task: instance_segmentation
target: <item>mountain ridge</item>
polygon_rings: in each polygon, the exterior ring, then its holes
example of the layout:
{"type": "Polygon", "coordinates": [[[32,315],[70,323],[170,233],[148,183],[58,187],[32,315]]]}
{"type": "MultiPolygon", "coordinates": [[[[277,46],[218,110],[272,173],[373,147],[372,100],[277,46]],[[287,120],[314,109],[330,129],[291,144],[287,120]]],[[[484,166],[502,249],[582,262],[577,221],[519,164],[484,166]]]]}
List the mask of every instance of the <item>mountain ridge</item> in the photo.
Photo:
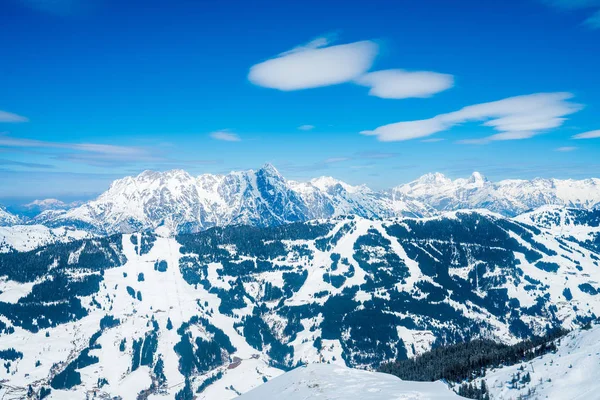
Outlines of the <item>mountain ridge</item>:
{"type": "Polygon", "coordinates": [[[162,172],[147,170],[135,176],[129,176],[113,181],[108,189],[95,199],[72,207],[54,199],[29,203],[44,210],[35,217],[26,219],[0,209],[0,225],[41,224],[52,228],[63,227],[88,230],[95,234],[127,233],[155,228],[163,225],[175,232],[196,232],[215,226],[242,224],[264,226],[349,215],[378,219],[400,216],[423,217],[435,215],[441,212],[465,209],[486,209],[508,216],[515,216],[545,205],[554,205],[578,208],[596,208],[600,206],[600,179],[568,180],[538,178],[531,180],[508,179],[493,183],[477,171],[467,178],[451,179],[440,173],[428,173],[411,182],[386,190],[375,191],[364,185],[353,186],[333,177],[320,177],[304,182],[285,179],[273,165],[267,164],[257,170],[233,171],[227,174],[204,174],[193,176],[184,170],[178,169],[162,172]]]}

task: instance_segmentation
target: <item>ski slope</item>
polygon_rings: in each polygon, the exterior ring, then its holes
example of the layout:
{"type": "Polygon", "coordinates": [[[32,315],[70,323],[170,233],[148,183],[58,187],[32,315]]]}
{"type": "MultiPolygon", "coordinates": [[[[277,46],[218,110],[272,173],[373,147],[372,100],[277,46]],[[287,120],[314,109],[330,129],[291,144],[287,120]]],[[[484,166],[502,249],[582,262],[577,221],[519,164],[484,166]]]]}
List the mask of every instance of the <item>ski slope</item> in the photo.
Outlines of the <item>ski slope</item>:
{"type": "Polygon", "coordinates": [[[237,398],[237,400],[303,400],[317,398],[332,400],[448,400],[463,398],[453,393],[443,382],[415,382],[403,381],[392,375],[355,369],[329,364],[311,364],[297,368],[282,375],[237,398]]]}
{"type": "MultiPolygon", "coordinates": [[[[518,399],[520,395],[529,400],[543,399],[568,400],[600,399],[600,326],[596,325],[590,330],[575,330],[560,340],[557,353],[544,355],[525,363],[489,371],[484,379],[493,400],[509,400],[518,399]],[[529,383],[521,383],[522,377],[528,373],[531,379],[529,383]],[[521,378],[516,386],[511,383],[514,377],[521,378]]],[[[480,378],[476,383],[480,384],[480,378]]]]}

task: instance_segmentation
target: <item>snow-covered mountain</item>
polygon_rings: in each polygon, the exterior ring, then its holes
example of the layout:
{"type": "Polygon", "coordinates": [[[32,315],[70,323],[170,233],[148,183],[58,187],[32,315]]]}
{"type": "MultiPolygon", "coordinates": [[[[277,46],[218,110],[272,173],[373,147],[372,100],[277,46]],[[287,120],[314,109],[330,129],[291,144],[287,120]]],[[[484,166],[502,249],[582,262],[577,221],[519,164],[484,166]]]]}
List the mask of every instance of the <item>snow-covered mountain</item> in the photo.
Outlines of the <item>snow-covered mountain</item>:
{"type": "Polygon", "coordinates": [[[166,226],[153,233],[120,234],[46,246],[32,251],[0,254],[0,357],[4,366],[0,371],[5,398],[23,398],[28,390],[37,395],[50,392],[49,398],[82,398],[93,390],[97,397],[205,399],[232,399],[300,364],[319,362],[358,368],[374,368],[382,362],[414,356],[430,350],[433,344],[453,343],[483,337],[511,344],[555,326],[574,328],[595,319],[600,305],[600,234],[595,211],[565,210],[566,220],[578,222],[547,225],[555,210],[550,209],[513,220],[488,211],[449,212],[435,217],[374,220],[356,217],[287,224],[272,227],[226,226],[174,237],[166,226]]]}
{"type": "Polygon", "coordinates": [[[309,365],[297,368],[278,377],[239,397],[238,400],[303,400],[315,398],[322,398],[330,400],[456,400],[463,398],[455,394],[443,382],[417,382],[403,381],[391,375],[380,373],[354,369],[328,364],[309,364],[309,365]]]}
{"type": "Polygon", "coordinates": [[[215,226],[242,224],[257,226],[271,226],[286,223],[334,217],[341,215],[355,215],[373,218],[382,218],[398,215],[422,216],[431,213],[427,207],[413,200],[406,200],[400,197],[395,199],[364,187],[354,187],[330,178],[320,178],[307,183],[288,182],[272,165],[268,164],[256,171],[250,170],[221,175],[206,174],[194,177],[182,170],[159,172],[147,171],[135,177],[128,177],[115,181],[108,190],[95,200],[68,211],[50,214],[42,213],[35,221],[52,226],[69,226],[91,230],[96,233],[132,232],[155,228],[164,225],[175,232],[195,232],[215,226]]]}
{"type": "Polygon", "coordinates": [[[52,210],[66,210],[80,205],[84,202],[77,201],[69,203],[64,202],[60,200],[53,198],[49,198],[45,199],[38,199],[23,205],[22,208],[30,213],[38,214],[45,211],[52,210]]]}
{"type": "Polygon", "coordinates": [[[483,208],[506,215],[513,216],[546,205],[558,205],[566,207],[587,208],[597,208],[600,204],[600,179],[595,178],[582,180],[537,179],[529,180],[503,180],[495,183],[490,181],[476,171],[467,179],[462,178],[453,180],[439,173],[427,174],[412,182],[393,188],[394,192],[403,195],[407,198],[417,200],[439,211],[483,208]]]}
{"type": "Polygon", "coordinates": [[[21,218],[13,214],[8,211],[2,206],[0,206],[0,226],[8,226],[17,224],[21,223],[21,218]]]}
{"type": "Polygon", "coordinates": [[[246,224],[259,227],[351,215],[375,219],[382,219],[399,216],[420,217],[432,216],[446,211],[470,209],[487,209],[510,217],[546,205],[591,209],[600,206],[600,179],[572,180],[545,179],[523,180],[506,180],[494,183],[476,172],[470,178],[452,180],[439,173],[427,174],[412,182],[385,191],[376,191],[364,186],[353,186],[331,177],[321,177],[305,182],[287,181],[272,165],[267,164],[258,170],[238,171],[223,175],[205,174],[195,177],[180,169],[163,172],[146,171],[137,176],[130,176],[114,181],[108,190],[96,199],[77,206],[52,199],[36,201],[29,204],[30,209],[39,212],[31,218],[21,218],[0,209],[0,225],[12,225],[22,223],[86,230],[95,235],[136,232],[164,226],[174,232],[196,232],[215,226],[246,224]]]}
{"type": "Polygon", "coordinates": [[[395,216],[411,216],[416,217],[433,215],[436,211],[419,202],[408,199],[401,195],[390,195],[390,193],[374,191],[364,185],[358,186],[353,186],[331,177],[320,177],[304,183],[289,181],[291,188],[299,194],[306,204],[313,218],[328,218],[346,215],[354,215],[366,218],[383,218],[395,216]]]}

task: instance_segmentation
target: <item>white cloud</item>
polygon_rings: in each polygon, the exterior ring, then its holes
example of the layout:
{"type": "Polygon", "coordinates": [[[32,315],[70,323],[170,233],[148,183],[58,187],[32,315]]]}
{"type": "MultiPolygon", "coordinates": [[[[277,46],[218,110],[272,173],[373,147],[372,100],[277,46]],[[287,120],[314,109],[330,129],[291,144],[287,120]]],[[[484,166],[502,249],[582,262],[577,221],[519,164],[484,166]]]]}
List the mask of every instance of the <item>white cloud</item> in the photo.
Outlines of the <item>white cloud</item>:
{"type": "Polygon", "coordinates": [[[306,131],[312,130],[316,127],[315,126],[307,124],[306,125],[302,125],[298,127],[299,130],[306,131]]]}
{"type": "Polygon", "coordinates": [[[576,147],[570,146],[566,146],[564,147],[560,147],[555,149],[555,151],[560,152],[571,152],[576,150],[578,148],[576,147]]]}
{"type": "Polygon", "coordinates": [[[590,131],[574,135],[574,136],[571,137],[574,139],[587,139],[600,138],[600,130],[593,130],[595,131],[590,131]]]}
{"type": "Polygon", "coordinates": [[[11,123],[20,122],[29,122],[28,118],[12,113],[0,110],[0,122],[7,122],[11,123]]]}
{"type": "Polygon", "coordinates": [[[583,106],[567,101],[574,96],[569,93],[539,93],[528,95],[512,97],[497,101],[468,106],[454,112],[438,115],[428,119],[413,121],[400,122],[382,126],[370,131],[364,131],[360,134],[377,136],[379,141],[401,141],[430,136],[436,133],[448,130],[454,126],[469,122],[478,122],[484,126],[494,128],[498,133],[487,137],[462,141],[464,143],[487,143],[491,141],[525,139],[542,133],[546,130],[561,126],[565,122],[565,117],[580,110],[583,106]]]}
{"type": "Polygon", "coordinates": [[[227,130],[220,130],[222,131],[217,131],[210,133],[210,135],[213,139],[223,141],[233,142],[237,142],[241,141],[241,138],[236,134],[227,130]]]}
{"type": "Polygon", "coordinates": [[[368,73],[358,78],[355,82],[361,85],[370,87],[369,95],[390,99],[419,98],[425,98],[453,87],[455,78],[451,75],[427,71],[417,71],[411,72],[398,69],[390,69],[368,73]]]}
{"type": "Polygon", "coordinates": [[[352,81],[370,69],[378,52],[378,45],[371,41],[363,41],[347,44],[331,46],[329,38],[318,38],[305,45],[297,47],[276,57],[255,65],[250,68],[248,79],[255,85],[286,91],[296,90],[326,86],[352,81]]]}

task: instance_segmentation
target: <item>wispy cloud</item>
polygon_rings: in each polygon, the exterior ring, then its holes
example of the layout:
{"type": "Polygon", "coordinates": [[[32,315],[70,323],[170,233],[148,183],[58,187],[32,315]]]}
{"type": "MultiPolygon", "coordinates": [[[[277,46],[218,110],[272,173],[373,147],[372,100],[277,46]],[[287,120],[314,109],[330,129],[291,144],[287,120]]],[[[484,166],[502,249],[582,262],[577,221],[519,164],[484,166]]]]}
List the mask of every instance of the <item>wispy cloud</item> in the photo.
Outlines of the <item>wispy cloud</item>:
{"type": "Polygon", "coordinates": [[[10,136],[6,133],[0,133],[0,147],[5,147],[17,149],[55,149],[61,151],[52,155],[53,158],[59,160],[83,163],[96,166],[111,167],[113,166],[142,161],[155,161],[161,159],[145,148],[132,146],[123,146],[92,143],[80,143],[54,142],[14,137],[10,136]]]}
{"type": "Polygon", "coordinates": [[[350,160],[352,158],[346,157],[333,157],[331,158],[326,159],[323,161],[325,164],[329,164],[342,162],[350,160]]]}
{"type": "Polygon", "coordinates": [[[10,123],[27,122],[30,120],[29,119],[25,117],[12,113],[5,111],[1,111],[0,109],[0,122],[3,123],[10,123]]]}
{"type": "Polygon", "coordinates": [[[577,147],[571,146],[566,146],[564,147],[560,147],[555,149],[555,151],[560,152],[571,152],[577,150],[577,147]]]}
{"type": "Polygon", "coordinates": [[[338,84],[351,81],[359,77],[370,69],[378,52],[378,45],[371,41],[362,41],[346,44],[331,46],[331,38],[321,37],[306,44],[295,48],[251,67],[247,78],[255,85],[286,91],[314,88],[338,84]]]}
{"type": "Polygon", "coordinates": [[[582,24],[587,27],[591,29],[600,29],[600,0],[540,0],[544,3],[554,8],[561,10],[591,9],[596,9],[595,13],[585,20],[584,20],[582,24]]]}
{"type": "Polygon", "coordinates": [[[454,112],[438,115],[428,119],[395,123],[382,126],[370,131],[364,131],[360,134],[376,136],[380,141],[401,141],[427,137],[440,132],[446,131],[455,126],[469,122],[479,122],[484,126],[493,128],[499,133],[483,138],[472,139],[460,141],[464,143],[488,143],[492,141],[526,139],[563,124],[566,116],[579,111],[583,106],[569,101],[574,95],[568,93],[540,93],[528,95],[513,97],[497,101],[468,106],[454,112]]]}
{"type": "Polygon", "coordinates": [[[430,97],[435,94],[446,90],[454,86],[454,79],[452,75],[437,73],[438,72],[422,71],[411,72],[398,69],[390,69],[368,73],[358,78],[355,82],[361,85],[370,87],[369,95],[390,99],[421,98],[425,98],[430,97]]]}
{"type": "Polygon", "coordinates": [[[231,142],[237,142],[241,141],[241,138],[237,134],[232,132],[228,130],[219,130],[221,131],[217,131],[210,133],[210,137],[211,137],[216,140],[231,142]]]}
{"type": "Polygon", "coordinates": [[[584,21],[584,25],[590,28],[591,29],[600,29],[600,10],[598,11],[597,11],[591,16],[584,21]]]}
{"type": "Polygon", "coordinates": [[[136,155],[145,154],[145,150],[138,147],[122,146],[91,143],[70,143],[45,141],[30,139],[11,137],[5,132],[0,134],[0,146],[11,147],[47,148],[56,148],[76,150],[87,152],[103,154],[136,155]]]}
{"type": "Polygon", "coordinates": [[[298,127],[298,130],[307,131],[313,130],[316,127],[313,125],[305,124],[307,125],[302,125],[298,127]]]}
{"type": "Polygon", "coordinates": [[[23,162],[5,159],[0,159],[0,165],[13,166],[14,166],[37,169],[51,169],[55,167],[53,165],[38,163],[23,162]]]}
{"type": "Polygon", "coordinates": [[[358,152],[353,155],[352,158],[355,159],[386,159],[393,158],[399,156],[399,153],[393,152],[370,151],[361,151],[363,152],[358,152]]]}
{"type": "Polygon", "coordinates": [[[589,139],[600,138],[600,130],[592,130],[594,131],[590,131],[574,135],[573,137],[572,135],[572,139],[589,139]]]}
{"type": "Polygon", "coordinates": [[[442,138],[428,138],[430,139],[425,139],[421,140],[421,142],[428,143],[433,143],[443,141],[446,139],[442,138]]]}
{"type": "Polygon", "coordinates": [[[350,155],[332,157],[306,165],[299,165],[290,163],[282,165],[282,170],[292,172],[310,172],[326,170],[336,168],[360,169],[371,168],[379,161],[396,157],[400,155],[399,153],[391,152],[369,151],[364,151],[362,152],[357,152],[350,155]],[[359,163],[361,164],[348,165],[350,161],[359,163]]]}

